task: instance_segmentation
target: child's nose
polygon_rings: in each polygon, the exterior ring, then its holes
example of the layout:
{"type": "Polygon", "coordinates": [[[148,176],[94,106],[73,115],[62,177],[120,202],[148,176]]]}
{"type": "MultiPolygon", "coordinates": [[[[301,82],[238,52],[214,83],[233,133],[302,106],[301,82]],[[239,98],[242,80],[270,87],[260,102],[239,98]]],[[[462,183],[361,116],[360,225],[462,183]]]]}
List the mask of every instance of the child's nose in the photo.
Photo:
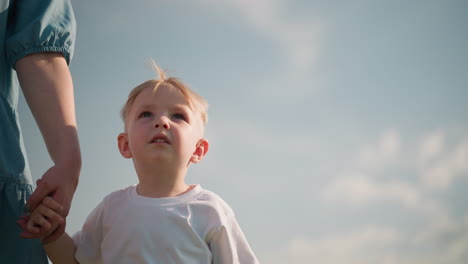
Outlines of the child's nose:
{"type": "MultiPolygon", "coordinates": [[[[162,124],[162,127],[166,129],[170,128],[169,127],[169,125],[167,124],[162,124]]],[[[155,127],[155,128],[159,128],[160,124],[156,124],[155,127]]]]}
{"type": "Polygon", "coordinates": [[[155,128],[159,128],[161,126],[165,129],[169,129],[170,125],[169,127],[169,123],[167,119],[167,118],[162,117],[160,118],[156,121],[154,126],[155,128]]]}

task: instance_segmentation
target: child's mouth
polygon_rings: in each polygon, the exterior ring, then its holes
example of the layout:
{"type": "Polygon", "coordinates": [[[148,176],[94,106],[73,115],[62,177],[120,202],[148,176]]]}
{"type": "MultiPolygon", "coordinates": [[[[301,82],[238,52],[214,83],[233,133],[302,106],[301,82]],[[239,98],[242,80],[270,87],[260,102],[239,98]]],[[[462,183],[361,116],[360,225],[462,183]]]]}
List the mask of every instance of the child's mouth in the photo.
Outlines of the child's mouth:
{"type": "Polygon", "coordinates": [[[150,143],[163,144],[170,144],[170,143],[166,135],[162,134],[159,134],[152,138],[152,139],[150,143]]]}

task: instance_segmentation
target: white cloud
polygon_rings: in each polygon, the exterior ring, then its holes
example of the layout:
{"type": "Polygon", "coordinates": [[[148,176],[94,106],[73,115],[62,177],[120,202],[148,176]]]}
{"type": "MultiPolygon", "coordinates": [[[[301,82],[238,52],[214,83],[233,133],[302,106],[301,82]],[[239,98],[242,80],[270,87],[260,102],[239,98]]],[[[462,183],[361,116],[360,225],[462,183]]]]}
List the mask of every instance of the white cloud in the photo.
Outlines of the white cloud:
{"type": "Polygon", "coordinates": [[[439,156],[443,150],[444,148],[444,144],[445,134],[441,131],[436,131],[423,138],[422,142],[419,148],[418,159],[421,164],[421,166],[424,166],[434,158],[439,156]]]}
{"type": "Polygon", "coordinates": [[[361,171],[372,172],[378,170],[384,169],[390,165],[395,161],[399,154],[401,147],[399,131],[393,129],[385,132],[381,137],[376,144],[372,144],[365,147],[357,153],[356,158],[353,164],[353,168],[361,171]]]}
{"type": "Polygon", "coordinates": [[[443,263],[465,263],[468,258],[468,213],[462,219],[458,221],[447,216],[440,215],[430,221],[419,230],[412,237],[408,237],[414,248],[432,247],[444,261],[443,263]]]}
{"type": "Polygon", "coordinates": [[[292,19],[286,15],[280,1],[270,0],[227,0],[221,1],[205,0],[204,2],[212,7],[215,4],[220,5],[224,4],[236,8],[245,19],[259,32],[265,35],[283,47],[283,49],[288,56],[291,68],[293,66],[293,72],[298,72],[301,74],[309,70],[318,55],[319,44],[319,36],[322,30],[323,24],[316,21],[292,19]]]}
{"type": "Polygon", "coordinates": [[[457,260],[465,260],[465,262],[468,258],[468,213],[464,218],[460,228],[457,231],[458,236],[452,241],[448,243],[448,251],[452,259],[457,260]]]}
{"type": "Polygon", "coordinates": [[[317,240],[309,240],[302,238],[293,239],[289,245],[289,251],[291,255],[299,255],[310,254],[319,255],[324,253],[329,256],[333,253],[339,253],[336,255],[350,255],[351,252],[356,252],[363,249],[383,246],[388,247],[395,244],[399,241],[400,235],[398,231],[390,228],[386,228],[371,226],[349,232],[329,235],[317,240]]]}
{"type": "Polygon", "coordinates": [[[351,168],[346,170],[337,177],[333,179],[327,187],[323,190],[322,197],[325,201],[340,202],[355,206],[361,206],[373,202],[391,201],[396,202],[409,208],[417,208],[430,211],[435,210],[435,205],[423,202],[422,194],[417,187],[408,183],[395,179],[383,181],[378,181],[373,177],[376,172],[382,171],[396,165],[401,154],[401,142],[399,132],[393,129],[387,131],[373,144],[369,144],[356,153],[356,157],[351,164],[351,168]]]}
{"type": "Polygon", "coordinates": [[[427,163],[427,167],[422,168],[422,180],[426,188],[430,190],[442,191],[445,190],[453,184],[454,179],[458,176],[468,172],[468,139],[464,139],[458,144],[454,148],[454,149],[445,156],[428,164],[427,163]]]}
{"type": "Polygon", "coordinates": [[[380,183],[365,176],[351,173],[346,176],[342,176],[335,179],[325,190],[323,194],[323,198],[328,201],[340,201],[347,204],[357,206],[369,203],[370,202],[378,202],[391,200],[395,200],[399,201],[403,204],[413,207],[420,199],[419,193],[413,188],[400,182],[392,182],[380,183]]]}
{"type": "Polygon", "coordinates": [[[291,239],[285,249],[276,253],[269,263],[273,264],[280,263],[318,263],[327,264],[350,263],[358,263],[362,264],[373,263],[392,263],[391,260],[394,259],[394,246],[398,244],[401,239],[401,234],[396,230],[390,228],[370,226],[344,233],[327,235],[316,239],[300,238],[291,239]],[[288,262],[280,262],[276,260],[286,261],[288,262]]]}
{"type": "Polygon", "coordinates": [[[362,205],[374,201],[396,201],[407,207],[421,210],[425,212],[441,212],[442,206],[427,198],[427,192],[445,190],[451,186],[456,177],[468,173],[468,139],[463,139],[449,151],[444,152],[444,134],[440,132],[434,132],[423,138],[420,145],[413,151],[410,146],[402,150],[399,133],[395,130],[389,130],[384,133],[376,143],[367,145],[357,152],[356,157],[349,168],[333,179],[323,192],[322,198],[327,201],[340,201],[352,205],[362,205]],[[420,181],[412,182],[394,179],[382,181],[374,179],[377,172],[384,172],[391,169],[402,169],[419,173],[415,179],[420,181]]]}
{"type": "Polygon", "coordinates": [[[440,214],[446,211],[443,206],[434,201],[427,199],[419,189],[415,186],[399,180],[378,181],[372,178],[362,174],[351,173],[344,176],[338,177],[332,181],[322,193],[323,200],[328,202],[341,203],[352,206],[362,206],[384,202],[393,202],[413,210],[427,214],[431,216],[440,214]]]}
{"type": "MultiPolygon", "coordinates": [[[[423,138],[420,145],[414,147],[410,145],[401,150],[398,132],[387,131],[376,143],[368,145],[358,152],[357,157],[348,169],[333,179],[323,191],[321,196],[324,201],[334,204],[342,204],[350,206],[363,206],[385,202],[394,202],[412,210],[424,214],[427,220],[420,223],[419,227],[409,233],[401,234],[397,243],[399,247],[411,247],[414,255],[406,255],[401,252],[394,253],[382,250],[381,254],[390,263],[463,263],[468,257],[468,214],[461,220],[451,214],[449,209],[434,192],[446,191],[454,182],[455,178],[467,174],[468,168],[468,138],[462,139],[455,143],[452,148],[448,148],[444,143],[445,134],[439,131],[434,132],[423,138]],[[397,168],[418,173],[413,181],[400,178],[390,178],[375,177],[374,173],[397,168]]],[[[373,259],[366,255],[350,254],[348,263],[372,263],[373,259]]],[[[325,240],[318,243],[301,244],[308,246],[319,246],[329,240],[325,240]]],[[[332,259],[327,263],[339,263],[340,259],[332,259]]]]}
{"type": "Polygon", "coordinates": [[[415,245],[422,244],[436,243],[448,234],[452,234],[457,232],[460,227],[458,223],[447,214],[434,214],[425,222],[420,224],[420,228],[417,232],[412,238],[411,243],[415,245]]]}
{"type": "Polygon", "coordinates": [[[262,259],[271,264],[289,263],[302,264],[314,263],[329,264],[339,264],[343,263],[358,264],[372,264],[376,263],[393,264],[438,264],[442,263],[451,264],[465,263],[468,256],[468,214],[460,223],[452,222],[449,226],[447,221],[444,230],[453,235],[453,239],[445,240],[426,236],[426,240],[415,240],[414,236],[418,237],[427,230],[416,230],[412,232],[402,232],[390,227],[375,226],[371,225],[345,232],[327,234],[316,238],[305,237],[301,236],[292,239],[281,248],[267,253],[262,259]]]}

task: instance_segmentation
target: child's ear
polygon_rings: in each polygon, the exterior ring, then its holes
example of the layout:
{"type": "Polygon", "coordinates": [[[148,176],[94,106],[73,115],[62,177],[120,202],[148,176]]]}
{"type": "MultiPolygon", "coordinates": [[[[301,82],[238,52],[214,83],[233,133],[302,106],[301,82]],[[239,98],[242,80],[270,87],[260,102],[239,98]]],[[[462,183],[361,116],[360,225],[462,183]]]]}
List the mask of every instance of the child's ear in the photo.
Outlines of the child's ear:
{"type": "Polygon", "coordinates": [[[118,147],[121,154],[124,158],[131,158],[132,156],[129,146],[128,135],[127,133],[120,133],[118,136],[118,147]]]}
{"type": "Polygon", "coordinates": [[[205,139],[201,139],[197,144],[197,146],[190,160],[190,162],[195,163],[197,163],[201,161],[208,151],[209,147],[209,144],[207,140],[205,139]]]}

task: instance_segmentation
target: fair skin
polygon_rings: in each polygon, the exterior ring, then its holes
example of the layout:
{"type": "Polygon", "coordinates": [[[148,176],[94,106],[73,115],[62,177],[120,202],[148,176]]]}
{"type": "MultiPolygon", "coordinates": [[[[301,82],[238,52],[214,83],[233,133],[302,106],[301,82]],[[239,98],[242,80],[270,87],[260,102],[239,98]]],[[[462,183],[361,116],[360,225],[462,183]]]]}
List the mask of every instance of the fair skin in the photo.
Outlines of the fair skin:
{"type": "Polygon", "coordinates": [[[208,150],[209,143],[203,138],[203,125],[201,120],[191,109],[182,95],[174,88],[167,86],[160,86],[154,94],[151,88],[144,89],[136,98],[132,107],[128,114],[126,122],[126,132],[119,134],[118,139],[119,150],[123,157],[132,158],[139,180],[137,191],[141,196],[156,197],[169,197],[179,195],[190,187],[184,182],[189,163],[199,163],[208,150]],[[161,139],[155,141],[156,137],[161,139]]]}
{"type": "MultiPolygon", "coordinates": [[[[77,186],[81,165],[81,158],[75,113],[72,78],[66,61],[61,53],[36,53],[25,57],[17,61],[16,66],[17,75],[24,95],[27,102],[42,134],[50,156],[54,165],[46,171],[40,180],[38,180],[36,189],[27,202],[28,206],[31,210],[36,209],[43,199],[48,196],[52,197],[62,205],[61,215],[64,219],[68,214],[73,196],[77,186]]],[[[49,222],[43,224],[39,229],[31,220],[27,224],[27,229],[20,235],[25,238],[37,238],[42,237],[46,241],[56,239],[65,231],[65,221],[51,218],[49,222]]]]}
{"type": "MultiPolygon", "coordinates": [[[[126,128],[125,132],[118,135],[118,147],[121,154],[124,158],[132,159],[139,179],[137,191],[140,195],[148,197],[171,197],[183,194],[192,188],[185,183],[185,175],[190,163],[197,163],[201,161],[208,151],[209,145],[207,140],[203,138],[203,123],[199,115],[192,110],[186,100],[177,89],[167,86],[160,86],[154,94],[151,88],[144,89],[136,98],[125,120],[126,128]]],[[[77,263],[74,257],[76,249],[72,239],[66,233],[57,240],[43,245],[50,259],[55,263],[77,263]]],[[[54,204],[53,199],[43,200],[41,206],[31,214],[32,220],[37,224],[52,218],[60,218],[60,209],[59,204],[54,204]]]]}

